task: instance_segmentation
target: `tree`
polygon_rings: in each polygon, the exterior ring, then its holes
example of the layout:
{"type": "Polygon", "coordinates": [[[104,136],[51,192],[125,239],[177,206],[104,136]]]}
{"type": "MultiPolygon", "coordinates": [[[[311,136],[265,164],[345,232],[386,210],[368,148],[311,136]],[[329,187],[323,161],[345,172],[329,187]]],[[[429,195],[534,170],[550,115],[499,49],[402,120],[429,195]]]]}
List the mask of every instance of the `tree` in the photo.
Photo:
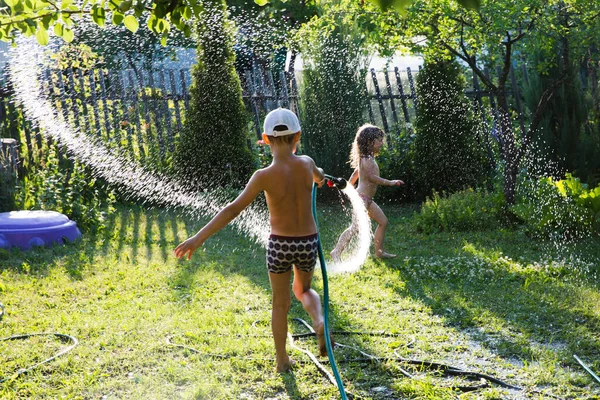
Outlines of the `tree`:
{"type": "Polygon", "coordinates": [[[417,76],[417,89],[419,100],[415,124],[416,136],[414,145],[415,159],[415,174],[419,184],[429,195],[432,189],[451,193],[469,187],[474,187],[484,179],[488,171],[484,166],[487,164],[481,141],[478,136],[478,118],[473,115],[472,106],[464,94],[465,83],[459,67],[456,62],[445,60],[428,60],[417,76]]]}
{"type": "Polygon", "coordinates": [[[298,35],[299,48],[304,61],[304,67],[300,90],[302,127],[303,131],[302,141],[303,147],[328,174],[339,176],[349,176],[351,171],[347,161],[353,140],[357,130],[365,122],[364,115],[366,102],[365,93],[364,39],[357,27],[352,14],[345,13],[346,7],[343,1],[337,4],[323,5],[319,16],[303,26],[298,35]]]}
{"type": "MultiPolygon", "coordinates": [[[[407,45],[428,55],[444,54],[449,58],[457,58],[467,64],[478,77],[486,88],[496,96],[498,103],[497,125],[500,129],[500,151],[504,167],[504,193],[508,204],[513,204],[515,199],[515,187],[520,163],[533,137],[537,132],[549,102],[556,91],[567,80],[571,48],[567,45],[570,37],[582,37],[589,26],[596,25],[600,11],[600,4],[591,0],[571,1],[553,0],[501,0],[484,2],[479,10],[470,10],[459,7],[449,0],[419,0],[411,6],[406,20],[407,30],[407,45]],[[514,130],[512,117],[507,95],[507,86],[515,53],[530,54],[534,48],[550,53],[551,43],[561,39],[567,39],[562,41],[560,56],[561,73],[545,89],[537,101],[535,109],[531,110],[530,122],[523,136],[519,137],[514,130]],[[486,66],[495,71],[496,66],[500,66],[501,72],[497,79],[490,78],[485,72],[486,66]],[[426,38],[426,45],[413,40],[417,37],[426,38]],[[579,23],[573,23],[573,17],[576,13],[579,23]]],[[[542,70],[547,70],[551,64],[536,66],[542,70]]]]}
{"type": "Polygon", "coordinates": [[[238,187],[247,180],[256,167],[256,163],[247,145],[248,137],[247,115],[243,104],[240,82],[235,70],[235,58],[232,45],[232,24],[228,19],[224,0],[206,0],[202,2],[203,10],[197,23],[198,61],[192,72],[191,100],[187,111],[185,124],[180,134],[180,138],[173,162],[176,174],[182,181],[188,183],[191,189],[201,190],[228,185],[238,187]]]}
{"type": "MultiPolygon", "coordinates": [[[[192,28],[189,22],[193,15],[198,15],[202,10],[199,0],[87,0],[79,3],[72,0],[63,0],[59,3],[53,0],[0,0],[0,40],[14,42],[16,33],[19,32],[29,37],[35,35],[40,44],[45,45],[50,41],[48,31],[53,30],[56,35],[71,43],[75,35],[74,29],[75,21],[80,17],[89,17],[98,25],[102,27],[109,21],[116,25],[124,25],[133,32],[137,31],[140,21],[147,17],[146,22],[151,30],[161,36],[161,42],[165,45],[172,25],[183,32],[188,38],[191,34],[192,28]]],[[[370,0],[384,8],[392,7],[401,10],[416,0],[370,0]]],[[[456,0],[467,7],[478,7],[479,0],[456,0]]],[[[287,3],[283,0],[254,0],[256,4],[263,6],[272,2],[287,3]]],[[[297,2],[290,1],[288,8],[294,8],[297,2]]],[[[304,0],[298,2],[303,6],[304,0]]]]}

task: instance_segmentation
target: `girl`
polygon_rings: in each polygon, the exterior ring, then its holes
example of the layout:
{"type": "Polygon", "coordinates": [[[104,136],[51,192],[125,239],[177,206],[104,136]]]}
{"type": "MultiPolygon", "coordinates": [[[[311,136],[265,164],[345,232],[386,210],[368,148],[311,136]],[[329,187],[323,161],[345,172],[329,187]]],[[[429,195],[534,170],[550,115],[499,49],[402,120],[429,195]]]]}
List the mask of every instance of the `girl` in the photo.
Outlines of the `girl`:
{"type": "MultiPolygon", "coordinates": [[[[374,157],[379,153],[384,141],[384,132],[379,128],[370,124],[365,124],[359,128],[352,146],[350,157],[350,164],[355,169],[348,182],[353,186],[359,180],[357,190],[364,203],[370,217],[378,223],[374,236],[375,258],[394,258],[395,254],[386,253],[383,246],[385,233],[388,224],[388,220],[382,210],[373,200],[378,185],[391,186],[399,186],[405,183],[400,180],[388,180],[379,176],[379,168],[374,157]]],[[[354,223],[342,233],[335,248],[330,254],[334,261],[339,261],[341,254],[358,228],[354,223]]]]}

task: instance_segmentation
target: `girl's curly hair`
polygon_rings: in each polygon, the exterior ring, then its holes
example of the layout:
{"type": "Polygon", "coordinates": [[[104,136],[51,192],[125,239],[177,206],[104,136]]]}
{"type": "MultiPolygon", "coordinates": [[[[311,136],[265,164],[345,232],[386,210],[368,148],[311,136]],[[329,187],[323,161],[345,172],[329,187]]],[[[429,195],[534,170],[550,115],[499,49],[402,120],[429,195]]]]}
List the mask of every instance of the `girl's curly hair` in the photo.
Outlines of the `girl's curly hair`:
{"type": "Polygon", "coordinates": [[[371,124],[363,124],[358,130],[355,137],[350,154],[350,165],[354,168],[358,168],[361,157],[373,156],[373,145],[376,139],[382,138],[384,137],[384,133],[382,129],[371,124]]]}

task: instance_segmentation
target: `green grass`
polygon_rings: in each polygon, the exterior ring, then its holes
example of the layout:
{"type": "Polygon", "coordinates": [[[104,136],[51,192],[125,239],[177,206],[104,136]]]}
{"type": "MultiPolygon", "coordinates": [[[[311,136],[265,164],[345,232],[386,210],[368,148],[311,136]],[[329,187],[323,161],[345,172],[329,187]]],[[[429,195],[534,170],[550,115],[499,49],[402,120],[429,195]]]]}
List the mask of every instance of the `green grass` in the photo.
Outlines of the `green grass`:
{"type": "MultiPolygon", "coordinates": [[[[300,363],[292,374],[279,375],[274,372],[274,353],[270,330],[270,290],[262,249],[230,227],[217,234],[190,262],[177,261],[171,254],[174,246],[201,227],[201,222],[190,222],[173,213],[121,207],[107,222],[107,228],[95,235],[85,235],[81,243],[26,252],[0,250],[0,300],[6,307],[6,315],[0,323],[0,337],[33,332],[60,332],[75,336],[81,342],[73,351],[28,373],[0,385],[0,398],[151,399],[335,399],[339,392],[309,363],[300,363]],[[167,338],[205,352],[234,356],[223,360],[167,345],[167,338]]],[[[358,273],[330,277],[331,325],[336,330],[394,332],[400,337],[338,336],[337,340],[379,357],[402,357],[445,363],[464,369],[489,374],[526,389],[523,393],[494,386],[459,396],[463,399],[501,399],[546,398],[541,393],[576,399],[600,399],[600,387],[571,357],[575,353],[600,374],[600,296],[599,283],[600,239],[594,238],[569,247],[531,240],[516,231],[423,235],[416,232],[410,222],[413,209],[385,206],[391,220],[386,248],[400,257],[386,262],[369,259],[358,273]]],[[[376,364],[338,363],[347,390],[366,399],[456,399],[460,394],[449,387],[477,383],[444,376],[432,371],[391,361],[376,364]],[[400,368],[413,373],[414,379],[405,378],[400,368]]],[[[39,337],[22,341],[0,342],[0,379],[44,359],[67,345],[54,338],[39,337]]],[[[337,208],[320,208],[320,222],[324,248],[329,250],[349,219],[337,208]]],[[[291,317],[309,319],[296,300],[289,315],[292,332],[305,332],[291,317]]],[[[336,350],[336,359],[362,357],[358,352],[345,348],[336,350]]],[[[309,338],[297,344],[316,353],[316,343],[309,338]]],[[[293,359],[307,361],[303,353],[290,349],[293,359]]],[[[318,272],[314,287],[322,293],[322,280],[318,272]]]]}

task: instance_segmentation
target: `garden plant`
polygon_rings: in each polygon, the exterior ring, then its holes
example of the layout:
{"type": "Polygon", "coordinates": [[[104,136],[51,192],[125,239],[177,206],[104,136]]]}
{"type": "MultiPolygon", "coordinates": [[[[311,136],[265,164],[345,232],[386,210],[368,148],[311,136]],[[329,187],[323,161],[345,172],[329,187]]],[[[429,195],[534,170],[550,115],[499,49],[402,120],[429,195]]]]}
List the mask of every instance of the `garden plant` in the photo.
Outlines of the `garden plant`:
{"type": "MultiPolygon", "coordinates": [[[[310,1],[256,0],[254,5],[232,0],[113,1],[62,2],[1,0],[0,39],[14,44],[0,83],[0,137],[17,139],[20,163],[11,170],[0,152],[0,211],[55,210],[76,221],[84,236],[76,243],[26,250],[0,247],[0,398],[5,399],[334,399],[343,396],[368,399],[598,399],[600,395],[600,220],[600,125],[599,121],[600,3],[594,0],[436,0],[310,1]],[[355,130],[365,122],[389,121],[385,145],[377,158],[381,175],[402,179],[407,185],[376,194],[389,220],[385,250],[398,255],[394,260],[368,257],[352,273],[328,275],[329,322],[336,344],[333,351],[344,388],[336,387],[327,358],[310,358],[319,351],[301,304],[293,301],[289,312],[291,372],[276,373],[269,311],[272,300],[263,247],[268,221],[261,196],[228,227],[211,237],[189,262],[176,259],[172,250],[242,191],[242,185],[257,168],[271,163],[271,154],[252,135],[267,110],[287,105],[299,113],[302,135],[299,151],[310,156],[331,175],[349,178],[347,158],[355,130]],[[161,68],[160,59],[176,62],[181,47],[197,49],[192,70],[161,68]],[[417,55],[423,62],[413,83],[411,71],[393,69],[392,56],[417,55]],[[369,71],[370,61],[389,57],[383,71],[369,71]],[[274,94],[252,90],[273,78],[274,94]]],[[[321,245],[328,254],[357,209],[338,188],[325,186],[317,191],[316,211],[321,245]]],[[[313,288],[323,294],[327,280],[317,271],[313,288]]]]}

